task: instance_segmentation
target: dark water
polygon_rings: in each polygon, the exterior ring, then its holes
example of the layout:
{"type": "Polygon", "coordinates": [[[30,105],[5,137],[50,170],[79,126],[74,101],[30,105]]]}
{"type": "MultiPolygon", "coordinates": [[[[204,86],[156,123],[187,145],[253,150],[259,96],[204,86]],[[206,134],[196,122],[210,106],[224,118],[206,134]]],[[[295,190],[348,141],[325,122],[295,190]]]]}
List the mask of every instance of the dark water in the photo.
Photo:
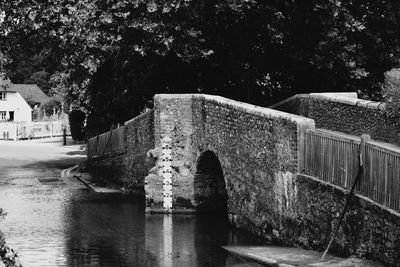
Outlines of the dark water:
{"type": "Polygon", "coordinates": [[[48,181],[37,185],[0,186],[0,206],[7,210],[8,214],[0,223],[0,227],[6,236],[7,243],[19,252],[22,263],[26,266],[185,266],[256,266],[228,255],[220,246],[225,245],[255,245],[263,242],[250,234],[231,229],[224,216],[154,215],[145,214],[143,204],[139,201],[120,194],[98,194],[71,183],[48,181]]]}

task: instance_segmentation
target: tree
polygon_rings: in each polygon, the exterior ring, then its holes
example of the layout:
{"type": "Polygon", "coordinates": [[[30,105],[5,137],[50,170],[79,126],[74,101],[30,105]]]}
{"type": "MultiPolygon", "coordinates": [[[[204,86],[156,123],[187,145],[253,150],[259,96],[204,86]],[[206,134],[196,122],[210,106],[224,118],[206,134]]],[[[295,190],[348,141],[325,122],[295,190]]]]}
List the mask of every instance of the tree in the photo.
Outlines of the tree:
{"type": "Polygon", "coordinates": [[[44,70],[40,71],[38,71],[31,74],[30,77],[24,80],[23,83],[28,84],[36,84],[41,88],[44,93],[48,94],[50,89],[49,86],[49,73],[44,70]]]}
{"type": "Polygon", "coordinates": [[[383,98],[386,104],[386,114],[390,117],[398,118],[400,115],[400,69],[393,69],[390,71],[386,72],[385,77],[385,83],[383,84],[382,95],[383,93],[383,98]]]}
{"type": "Polygon", "coordinates": [[[0,40],[1,48],[11,59],[7,66],[12,77],[25,80],[42,69],[49,73],[49,83],[57,85],[50,92],[63,96],[69,105],[78,106],[90,115],[89,119],[99,122],[95,129],[109,129],[110,124],[123,121],[140,113],[143,108],[148,107],[153,94],[159,92],[199,92],[216,94],[260,105],[268,105],[296,93],[328,91],[358,91],[364,98],[381,99],[380,90],[384,77],[383,73],[399,64],[400,52],[399,1],[387,1],[293,0],[271,1],[237,0],[184,1],[176,0],[133,1],[117,0],[69,0],[43,1],[39,4],[33,1],[12,1],[0,0],[0,5],[4,11],[0,31],[6,38],[0,40]],[[32,64],[27,60],[31,54],[36,56],[38,64],[32,64]],[[20,44],[13,48],[10,43],[20,44]]]}

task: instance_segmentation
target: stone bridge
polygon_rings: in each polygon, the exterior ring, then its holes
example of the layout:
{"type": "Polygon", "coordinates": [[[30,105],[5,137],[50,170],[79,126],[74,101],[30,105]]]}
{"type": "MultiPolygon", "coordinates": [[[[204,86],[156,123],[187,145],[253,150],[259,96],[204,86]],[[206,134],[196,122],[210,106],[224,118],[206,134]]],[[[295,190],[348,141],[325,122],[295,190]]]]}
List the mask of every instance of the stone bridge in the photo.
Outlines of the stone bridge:
{"type": "MultiPolygon", "coordinates": [[[[359,124],[360,115],[380,118],[379,109],[371,109],[372,103],[368,102],[365,108],[356,100],[336,101],[324,96],[295,97],[279,107],[284,110],[296,108],[298,114],[306,113],[311,119],[277,110],[260,107],[216,96],[197,94],[159,94],[154,97],[154,108],[124,124],[124,150],[90,160],[91,167],[119,183],[129,190],[146,196],[146,212],[184,213],[226,211],[233,225],[262,236],[271,236],[288,245],[299,245],[306,248],[321,249],[326,246],[335,221],[342,210],[346,199],[346,189],[303,174],[304,165],[305,133],[307,129],[315,129],[315,124],[333,126],[332,130],[343,130],[337,127],[358,127],[360,132],[367,133],[383,140],[397,140],[395,136],[382,135],[378,131],[381,127],[370,127],[382,122],[359,124]],[[354,116],[345,119],[346,124],[341,124],[330,110],[325,110],[326,105],[334,105],[334,113],[349,109],[354,116]]],[[[346,254],[351,253],[392,264],[397,256],[400,245],[400,214],[357,194],[345,219],[332,250],[346,254]]]]}
{"type": "Polygon", "coordinates": [[[187,94],[177,95],[161,94],[154,97],[154,133],[155,147],[147,155],[154,157],[155,166],[145,178],[146,210],[150,212],[170,211],[175,212],[208,211],[227,209],[233,220],[240,220],[242,216],[249,218],[246,214],[259,214],[258,221],[266,221],[262,218],[274,214],[278,217],[280,212],[290,208],[295,189],[294,178],[302,166],[303,137],[306,128],[314,128],[313,120],[216,96],[187,94]]]}

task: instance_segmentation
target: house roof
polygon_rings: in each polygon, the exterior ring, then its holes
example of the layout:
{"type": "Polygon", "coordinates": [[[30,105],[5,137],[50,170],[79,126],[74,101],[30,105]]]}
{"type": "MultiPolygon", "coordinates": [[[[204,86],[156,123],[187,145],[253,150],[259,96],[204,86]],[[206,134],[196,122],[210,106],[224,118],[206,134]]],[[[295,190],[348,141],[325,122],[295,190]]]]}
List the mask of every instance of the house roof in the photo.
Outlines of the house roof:
{"type": "Polygon", "coordinates": [[[50,98],[35,84],[10,84],[10,87],[6,90],[12,92],[16,92],[18,93],[32,106],[38,103],[42,103],[50,98]]]}

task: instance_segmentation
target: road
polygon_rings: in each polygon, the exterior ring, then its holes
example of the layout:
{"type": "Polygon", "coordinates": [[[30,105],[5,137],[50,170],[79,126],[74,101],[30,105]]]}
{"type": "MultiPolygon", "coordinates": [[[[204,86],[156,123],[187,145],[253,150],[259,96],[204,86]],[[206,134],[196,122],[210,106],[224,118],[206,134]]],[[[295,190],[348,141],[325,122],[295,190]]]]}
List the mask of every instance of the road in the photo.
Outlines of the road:
{"type": "Polygon", "coordinates": [[[75,144],[72,140],[68,139],[67,146],[62,146],[62,138],[50,138],[46,139],[40,139],[21,141],[0,141],[0,184],[36,183],[40,179],[59,177],[62,170],[76,164],[85,159],[85,145],[75,144]]]}
{"type": "Polygon", "coordinates": [[[0,141],[0,205],[8,214],[0,223],[0,228],[6,236],[6,242],[20,254],[22,263],[26,266],[34,266],[59,265],[66,261],[57,261],[56,255],[60,253],[57,249],[62,243],[60,236],[63,230],[62,213],[63,209],[59,207],[63,202],[60,198],[66,199],[72,193],[71,189],[85,188],[83,184],[67,179],[61,179],[62,170],[76,164],[85,159],[85,146],[73,143],[69,138],[66,146],[62,146],[62,138],[50,138],[21,141],[0,141]]]}

